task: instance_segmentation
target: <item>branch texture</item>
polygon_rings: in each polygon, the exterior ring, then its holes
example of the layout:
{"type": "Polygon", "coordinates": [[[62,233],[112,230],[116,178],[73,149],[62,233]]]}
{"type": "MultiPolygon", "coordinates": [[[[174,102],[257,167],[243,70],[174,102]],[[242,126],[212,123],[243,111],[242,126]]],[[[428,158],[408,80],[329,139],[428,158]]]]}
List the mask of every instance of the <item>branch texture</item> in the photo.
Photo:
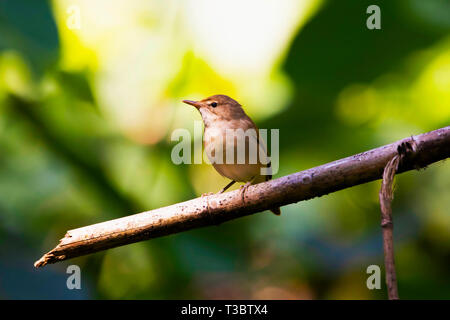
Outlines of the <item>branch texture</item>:
{"type": "Polygon", "coordinates": [[[310,169],[248,187],[243,195],[239,190],[197,198],[192,200],[153,210],[69,231],[56,247],[45,255],[35,263],[36,268],[48,264],[136,242],[206,226],[215,225],[237,218],[272,208],[316,197],[381,178],[387,163],[397,155],[402,145],[409,144],[415,147],[399,161],[397,173],[421,168],[450,156],[450,126],[401,140],[394,143],[310,169]]]}

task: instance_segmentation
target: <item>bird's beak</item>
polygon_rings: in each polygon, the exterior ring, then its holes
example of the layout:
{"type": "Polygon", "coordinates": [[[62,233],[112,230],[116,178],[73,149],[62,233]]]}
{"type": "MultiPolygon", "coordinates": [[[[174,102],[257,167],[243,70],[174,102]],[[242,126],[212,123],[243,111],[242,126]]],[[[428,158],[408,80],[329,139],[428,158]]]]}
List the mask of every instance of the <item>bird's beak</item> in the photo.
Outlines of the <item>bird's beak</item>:
{"type": "Polygon", "coordinates": [[[191,105],[197,108],[198,110],[201,107],[201,103],[199,101],[183,100],[184,103],[191,105]]]}

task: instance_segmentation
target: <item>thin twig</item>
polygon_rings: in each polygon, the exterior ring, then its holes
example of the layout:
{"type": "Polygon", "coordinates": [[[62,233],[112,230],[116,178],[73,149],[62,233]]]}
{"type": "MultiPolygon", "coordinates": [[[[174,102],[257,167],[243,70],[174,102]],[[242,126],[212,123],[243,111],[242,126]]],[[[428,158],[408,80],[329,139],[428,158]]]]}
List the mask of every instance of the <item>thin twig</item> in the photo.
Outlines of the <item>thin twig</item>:
{"type": "Polygon", "coordinates": [[[248,187],[244,198],[239,190],[203,197],[161,208],[69,231],[56,247],[45,255],[35,263],[36,268],[48,264],[136,242],[206,226],[216,225],[237,218],[265,210],[316,197],[381,178],[387,162],[398,154],[398,147],[407,142],[415,141],[414,157],[405,158],[400,164],[397,171],[399,173],[417,168],[421,168],[450,156],[450,126],[449,126],[375,149],[317,167],[248,187]]]}
{"type": "Polygon", "coordinates": [[[412,137],[409,141],[405,141],[398,146],[396,155],[389,161],[384,169],[379,196],[381,212],[381,223],[383,238],[383,242],[386,276],[386,283],[388,291],[388,298],[392,300],[399,300],[394,254],[393,233],[393,228],[392,209],[391,205],[393,198],[393,184],[395,175],[401,161],[408,157],[410,158],[414,157],[417,150],[415,141],[412,137]]]}
{"type": "Polygon", "coordinates": [[[382,218],[381,223],[383,238],[383,244],[385,264],[385,274],[388,291],[388,295],[389,299],[399,299],[394,258],[393,235],[393,227],[391,203],[393,198],[393,192],[392,187],[394,178],[400,159],[400,155],[395,155],[388,163],[385,168],[383,175],[382,185],[379,194],[380,205],[382,218]]]}

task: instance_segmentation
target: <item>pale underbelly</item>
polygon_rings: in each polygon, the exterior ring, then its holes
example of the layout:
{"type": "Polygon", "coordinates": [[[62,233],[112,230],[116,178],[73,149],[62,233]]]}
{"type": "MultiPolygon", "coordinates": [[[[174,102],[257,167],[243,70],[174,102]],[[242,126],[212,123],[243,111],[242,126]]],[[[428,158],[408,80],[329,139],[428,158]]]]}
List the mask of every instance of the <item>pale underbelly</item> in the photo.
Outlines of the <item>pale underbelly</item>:
{"type": "Polygon", "coordinates": [[[207,143],[205,143],[205,150],[211,163],[218,172],[223,176],[238,182],[246,182],[251,180],[261,174],[261,168],[267,165],[260,162],[260,157],[259,152],[263,153],[265,158],[266,156],[265,151],[261,150],[259,145],[258,145],[256,136],[251,138],[239,137],[236,138],[233,143],[226,144],[226,139],[223,138],[223,133],[219,130],[208,130],[205,135],[207,143]],[[245,155],[238,160],[238,153],[243,151],[245,155]],[[254,148],[249,147],[249,139],[255,144],[254,148]],[[237,145],[241,145],[240,150],[237,150],[237,145]],[[251,151],[254,156],[249,156],[251,151]],[[229,159],[227,159],[227,155],[231,155],[229,159]]]}
{"type": "Polygon", "coordinates": [[[252,180],[256,176],[260,174],[261,165],[257,164],[219,164],[215,163],[217,164],[213,164],[214,168],[223,176],[235,181],[242,182],[246,182],[252,180]]]}

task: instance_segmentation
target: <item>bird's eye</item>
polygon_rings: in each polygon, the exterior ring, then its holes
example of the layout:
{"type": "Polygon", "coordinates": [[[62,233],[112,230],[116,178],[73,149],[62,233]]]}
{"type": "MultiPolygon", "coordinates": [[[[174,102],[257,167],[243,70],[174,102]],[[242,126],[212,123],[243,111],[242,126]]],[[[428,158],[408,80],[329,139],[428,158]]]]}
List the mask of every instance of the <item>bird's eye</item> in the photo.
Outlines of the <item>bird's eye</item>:
{"type": "Polygon", "coordinates": [[[212,102],[211,105],[213,108],[217,107],[217,102],[212,102]]]}

